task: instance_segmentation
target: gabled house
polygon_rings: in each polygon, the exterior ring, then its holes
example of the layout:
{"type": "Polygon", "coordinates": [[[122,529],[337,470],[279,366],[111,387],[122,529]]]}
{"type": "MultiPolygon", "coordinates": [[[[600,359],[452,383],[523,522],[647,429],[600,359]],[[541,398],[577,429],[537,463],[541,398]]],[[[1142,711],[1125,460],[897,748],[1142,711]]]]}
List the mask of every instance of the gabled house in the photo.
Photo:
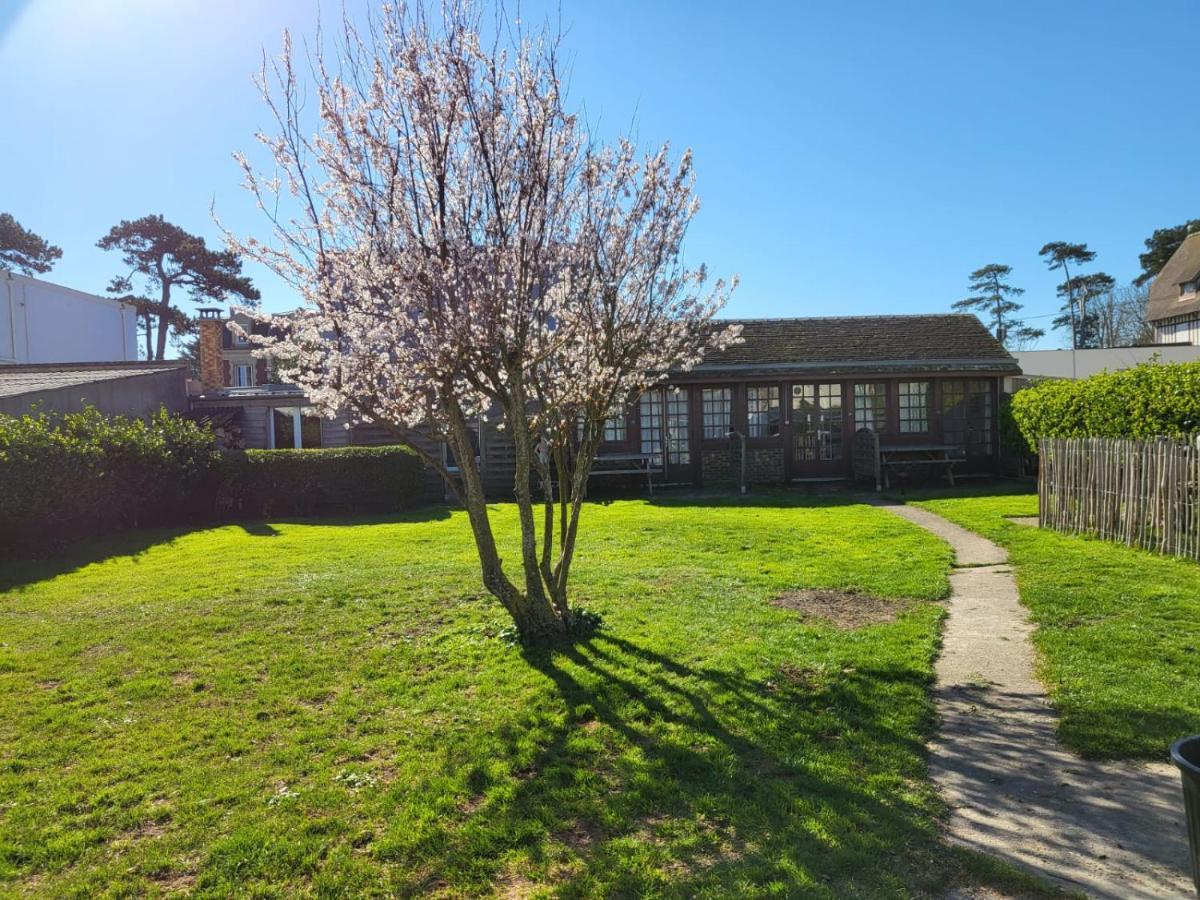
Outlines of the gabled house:
{"type": "Polygon", "coordinates": [[[1152,283],[1150,288],[1146,318],[1153,328],[1155,344],[1200,344],[1200,231],[1187,236],[1152,283]]]}
{"type": "MultiPolygon", "coordinates": [[[[674,374],[667,385],[649,392],[606,422],[599,471],[643,475],[656,483],[700,485],[725,484],[741,480],[745,447],[745,479],[752,483],[781,483],[850,478],[855,432],[870,428],[881,444],[896,448],[936,447],[955,459],[958,471],[993,472],[998,452],[997,420],[1002,380],[1021,371],[1013,358],[974,316],[953,314],[741,320],[743,343],[710,355],[691,372],[674,374]]],[[[245,446],[266,448],[385,443],[396,439],[383,429],[363,426],[347,429],[343,419],[327,420],[309,411],[307,398],[296,387],[270,383],[268,367],[233,337],[224,319],[205,310],[201,315],[200,359],[204,389],[193,405],[214,415],[238,416],[245,446]]],[[[493,421],[477,422],[477,451],[486,484],[499,497],[511,491],[514,458],[511,442],[493,421]]]]}

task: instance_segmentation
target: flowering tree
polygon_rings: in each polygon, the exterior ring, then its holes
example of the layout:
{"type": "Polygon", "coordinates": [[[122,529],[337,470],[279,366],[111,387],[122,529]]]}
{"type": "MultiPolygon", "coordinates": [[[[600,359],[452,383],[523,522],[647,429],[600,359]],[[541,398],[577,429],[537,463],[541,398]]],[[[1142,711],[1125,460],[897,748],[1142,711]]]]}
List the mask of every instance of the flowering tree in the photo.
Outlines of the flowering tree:
{"type": "Polygon", "coordinates": [[[258,137],[273,157],[274,173],[264,176],[242,155],[247,184],[274,224],[274,240],[231,239],[235,249],[270,266],[303,293],[304,310],[272,321],[275,335],[258,341],[323,410],[393,427],[438,471],[467,511],[481,562],[483,584],[503,604],[527,641],[564,633],[573,625],[567,588],[586,485],[607,417],[675,370],[686,370],[700,361],[706,349],[738,339],[711,321],[732,287],[682,265],[680,245],[697,206],[690,153],[673,163],[667,147],[642,157],[628,140],[604,148],[591,141],[577,116],[565,111],[556,33],[530,33],[498,13],[494,40],[484,41],[477,7],[450,2],[437,17],[417,8],[385,6],[360,27],[343,19],[335,62],[319,49],[309,60],[319,120],[307,125],[296,58],[286,33],[281,58],[261,72],[261,87],[279,128],[258,137]],[[514,496],[519,510],[522,578],[511,579],[496,548],[470,430],[477,417],[499,417],[515,448],[514,496]],[[448,444],[458,468],[449,469],[431,441],[448,444]]]}

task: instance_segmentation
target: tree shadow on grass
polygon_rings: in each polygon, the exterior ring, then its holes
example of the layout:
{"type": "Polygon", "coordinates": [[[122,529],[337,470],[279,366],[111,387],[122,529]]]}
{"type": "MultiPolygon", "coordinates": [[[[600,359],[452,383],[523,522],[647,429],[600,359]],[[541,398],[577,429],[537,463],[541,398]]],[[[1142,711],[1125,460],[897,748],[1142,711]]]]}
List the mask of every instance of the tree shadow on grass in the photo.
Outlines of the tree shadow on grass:
{"type": "Polygon", "coordinates": [[[924,781],[924,730],[930,726],[927,673],[900,665],[865,666],[756,680],[733,668],[686,664],[633,641],[602,632],[572,647],[526,653],[527,661],[552,682],[563,713],[532,712],[496,735],[497,753],[511,771],[500,779],[451,750],[445,762],[447,776],[463,777],[473,795],[461,804],[462,818],[423,835],[399,854],[438,877],[403,885],[403,890],[422,891],[439,885],[480,889],[520,880],[525,887],[552,886],[564,896],[621,896],[767,893],[816,896],[895,895],[938,890],[957,876],[939,840],[939,804],[924,781]]]}
{"type": "Polygon", "coordinates": [[[280,533],[278,525],[293,524],[327,527],[421,523],[448,519],[452,512],[444,505],[430,505],[394,513],[300,517],[281,516],[268,519],[225,519],[199,522],[171,527],[131,529],[66,542],[49,540],[30,551],[18,554],[0,549],[6,556],[0,558],[0,593],[76,571],[94,563],[117,558],[127,558],[134,561],[152,549],[172,545],[185,536],[237,525],[250,537],[277,537],[280,533]]]}

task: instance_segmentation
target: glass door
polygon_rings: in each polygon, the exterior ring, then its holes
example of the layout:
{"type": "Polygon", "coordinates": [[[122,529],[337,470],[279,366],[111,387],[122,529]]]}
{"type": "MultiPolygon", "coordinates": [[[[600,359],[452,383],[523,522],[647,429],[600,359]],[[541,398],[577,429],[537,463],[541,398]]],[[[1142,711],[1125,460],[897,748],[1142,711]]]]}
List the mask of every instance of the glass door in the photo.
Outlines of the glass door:
{"type": "Polygon", "coordinates": [[[845,435],[843,385],[839,383],[818,383],[814,384],[793,384],[790,389],[791,477],[816,477],[840,474],[845,462],[845,435]]]}

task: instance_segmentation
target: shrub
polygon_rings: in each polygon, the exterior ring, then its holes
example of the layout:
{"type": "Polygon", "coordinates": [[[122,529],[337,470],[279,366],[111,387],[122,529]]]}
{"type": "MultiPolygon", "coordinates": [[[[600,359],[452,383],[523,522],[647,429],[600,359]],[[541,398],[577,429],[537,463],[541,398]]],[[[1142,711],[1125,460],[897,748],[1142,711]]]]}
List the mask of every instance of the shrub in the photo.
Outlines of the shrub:
{"type": "Polygon", "coordinates": [[[0,546],[19,546],[48,540],[59,541],[101,531],[177,521],[204,510],[205,505],[198,496],[218,455],[210,430],[162,410],[148,421],[118,416],[108,417],[93,408],[64,415],[42,413],[20,417],[0,416],[0,546]]]}
{"type": "Polygon", "coordinates": [[[424,499],[423,464],[415,452],[404,446],[374,446],[303,450],[256,450],[234,451],[223,454],[218,468],[217,507],[219,511],[252,516],[266,516],[282,514],[308,515],[330,511],[393,510],[415,506],[424,499]]]}
{"type": "Polygon", "coordinates": [[[1019,391],[1012,397],[1011,412],[1014,423],[1029,448],[1035,450],[1040,437],[1127,437],[1184,436],[1200,431],[1200,363],[1167,364],[1147,363],[1125,370],[1101,373],[1082,380],[1045,380],[1019,391]]]}

